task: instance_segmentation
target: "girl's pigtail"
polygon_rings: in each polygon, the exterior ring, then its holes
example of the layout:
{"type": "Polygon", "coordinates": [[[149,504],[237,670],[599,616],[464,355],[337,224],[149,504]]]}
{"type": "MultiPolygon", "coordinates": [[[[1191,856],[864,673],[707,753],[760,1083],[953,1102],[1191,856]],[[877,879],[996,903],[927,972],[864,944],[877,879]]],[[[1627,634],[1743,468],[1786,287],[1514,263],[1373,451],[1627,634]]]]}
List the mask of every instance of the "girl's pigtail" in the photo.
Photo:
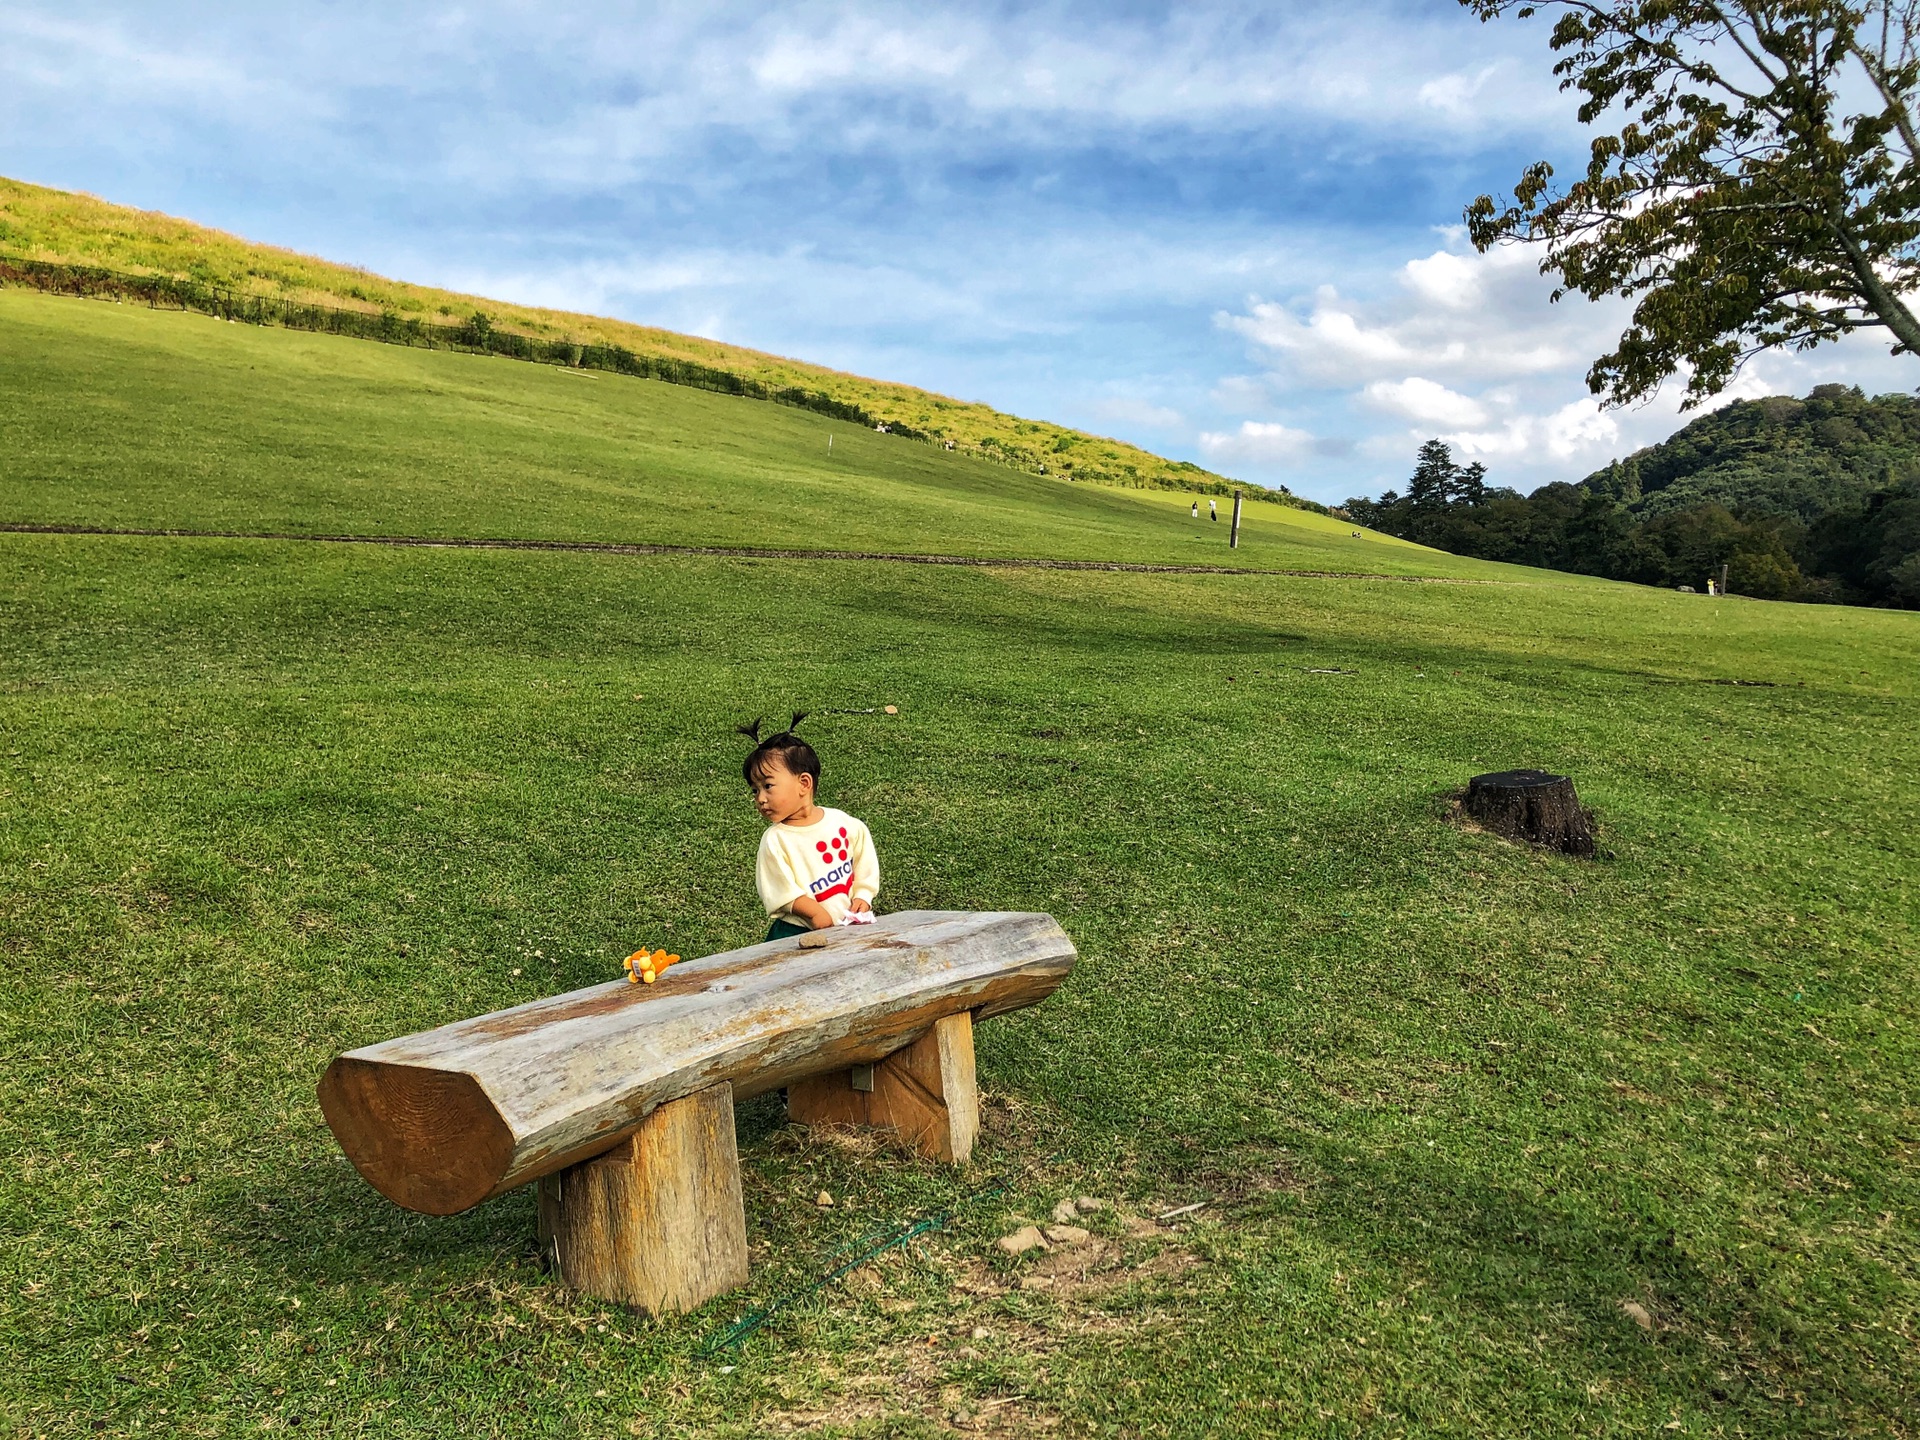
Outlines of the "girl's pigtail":
{"type": "Polygon", "coordinates": [[[808,717],[810,712],[802,711],[795,711],[792,715],[787,731],[788,735],[795,733],[799,724],[808,717]]]}
{"type": "Polygon", "coordinates": [[[757,745],[759,741],[759,733],[764,717],[757,717],[748,725],[735,726],[736,732],[744,736],[757,745]]]}

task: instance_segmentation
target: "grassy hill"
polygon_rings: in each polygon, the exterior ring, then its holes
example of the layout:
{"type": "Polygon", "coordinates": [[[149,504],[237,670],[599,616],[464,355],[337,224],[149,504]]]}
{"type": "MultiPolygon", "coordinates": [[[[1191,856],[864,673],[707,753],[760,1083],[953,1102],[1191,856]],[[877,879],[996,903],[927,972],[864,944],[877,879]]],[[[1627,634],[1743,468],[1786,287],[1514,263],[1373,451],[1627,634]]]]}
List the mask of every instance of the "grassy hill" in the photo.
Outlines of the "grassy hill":
{"type": "Polygon", "coordinates": [[[645,380],[229,324],[201,316],[0,289],[0,404],[9,456],[2,519],[18,522],[435,535],[899,551],[1457,575],[1497,572],[1385,537],[1362,536],[1332,518],[1273,503],[1249,503],[1241,548],[1226,548],[1227,522],[1190,521],[1188,496],[1068,484],[784,407],[645,380]]]}
{"type": "Polygon", "coordinates": [[[387,279],[370,272],[255,243],[180,219],[0,177],[0,256],[183,278],[236,291],[445,322],[464,323],[480,311],[499,329],[544,338],[610,345],[744,375],[774,388],[795,387],[818,392],[886,421],[1018,466],[1078,480],[1130,487],[1225,490],[1233,482],[1186,462],[1172,462],[1119,441],[998,412],[990,407],[704,339],[601,317],[523,306],[387,279]]]}
{"type": "Polygon", "coordinates": [[[0,532],[0,1347],[0,1426],[13,1435],[323,1433],[434,1436],[1412,1435],[1909,1434],[1920,1375],[1920,1102],[1920,803],[1909,777],[1920,615],[1696,597],[1443,556],[1261,504],[1239,553],[1172,496],[1067,485],[862,431],[826,452],[819,416],[672,387],[6,291],[0,294],[0,523],[813,545],[1386,572],[1505,584],[1405,584],[1256,573],[1154,574],[0,532]],[[754,1278],[741,1296],[657,1325],[563,1293],[539,1270],[525,1191],[445,1221],[395,1211],[355,1177],[323,1128],[312,1086],[340,1049],[611,977],[642,941],[697,955],[758,937],[749,866],[759,827],[738,782],[739,720],[810,707],[829,798],[869,820],[884,862],[883,907],[1044,908],[1062,919],[1084,960],[1053,1001],[979,1030],[988,1127],[975,1165],[958,1174],[787,1129],[771,1096],[740,1112],[754,1278]],[[1567,770],[1601,820],[1599,860],[1539,856],[1452,823],[1445,796],[1473,773],[1525,764],[1567,770]],[[786,1309],[735,1353],[699,1357],[711,1328],[809,1284],[863,1237],[961,1202],[950,1225],[786,1309]],[[991,1240],[1070,1194],[1111,1199],[1088,1245],[1014,1262],[991,1240]]]}

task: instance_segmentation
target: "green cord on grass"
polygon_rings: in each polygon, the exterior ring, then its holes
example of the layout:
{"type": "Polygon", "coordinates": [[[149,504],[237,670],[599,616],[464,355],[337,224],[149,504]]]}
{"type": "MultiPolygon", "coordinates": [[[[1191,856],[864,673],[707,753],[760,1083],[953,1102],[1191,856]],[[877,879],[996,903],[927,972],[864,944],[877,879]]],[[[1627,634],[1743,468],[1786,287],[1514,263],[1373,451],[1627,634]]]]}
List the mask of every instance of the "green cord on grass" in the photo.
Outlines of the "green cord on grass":
{"type": "Polygon", "coordinates": [[[1004,1173],[986,1187],[961,1198],[945,1208],[895,1229],[874,1230],[833,1252],[834,1259],[853,1249],[858,1252],[816,1279],[710,1333],[696,1352],[697,1358],[708,1359],[722,1351],[737,1346],[793,1304],[816,1293],[877,1256],[943,1226],[964,1207],[1006,1192],[1010,1186],[1004,1173]]]}

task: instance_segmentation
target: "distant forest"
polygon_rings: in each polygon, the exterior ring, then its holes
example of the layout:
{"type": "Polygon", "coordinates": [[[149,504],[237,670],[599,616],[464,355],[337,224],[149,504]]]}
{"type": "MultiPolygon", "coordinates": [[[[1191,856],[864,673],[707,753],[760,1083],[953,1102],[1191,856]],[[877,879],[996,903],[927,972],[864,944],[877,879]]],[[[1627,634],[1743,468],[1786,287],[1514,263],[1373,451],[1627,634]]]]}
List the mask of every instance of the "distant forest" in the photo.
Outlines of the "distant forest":
{"type": "Polygon", "coordinates": [[[1730,592],[1770,599],[1920,608],[1920,403],[1903,393],[1867,398],[1858,388],[1824,384],[1803,400],[1785,396],[1736,402],[1694,420],[1666,441],[1636,452],[1575,484],[1552,483],[1527,496],[1488,483],[1483,465],[1456,466],[1447,445],[1435,439],[1422,446],[1407,493],[1347,501],[1345,511],[1354,520],[1380,531],[1460,554],[1657,585],[1700,589],[1723,572],[1730,592]]]}

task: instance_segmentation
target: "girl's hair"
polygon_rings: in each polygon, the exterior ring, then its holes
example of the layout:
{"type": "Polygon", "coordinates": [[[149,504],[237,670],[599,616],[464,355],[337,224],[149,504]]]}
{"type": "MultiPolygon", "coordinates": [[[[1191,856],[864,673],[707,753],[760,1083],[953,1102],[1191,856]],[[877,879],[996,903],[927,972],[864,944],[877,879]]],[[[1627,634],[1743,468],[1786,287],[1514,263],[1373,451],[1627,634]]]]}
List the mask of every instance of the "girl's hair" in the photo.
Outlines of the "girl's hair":
{"type": "Polygon", "coordinates": [[[757,739],[761,721],[757,719],[749,726],[738,727],[740,733],[758,741],[756,748],[743,760],[742,775],[750,784],[762,778],[776,763],[793,775],[811,775],[817,790],[820,781],[821,767],[818,755],[809,743],[793,732],[806,716],[805,712],[795,712],[786,731],[762,740],[757,739]]]}

